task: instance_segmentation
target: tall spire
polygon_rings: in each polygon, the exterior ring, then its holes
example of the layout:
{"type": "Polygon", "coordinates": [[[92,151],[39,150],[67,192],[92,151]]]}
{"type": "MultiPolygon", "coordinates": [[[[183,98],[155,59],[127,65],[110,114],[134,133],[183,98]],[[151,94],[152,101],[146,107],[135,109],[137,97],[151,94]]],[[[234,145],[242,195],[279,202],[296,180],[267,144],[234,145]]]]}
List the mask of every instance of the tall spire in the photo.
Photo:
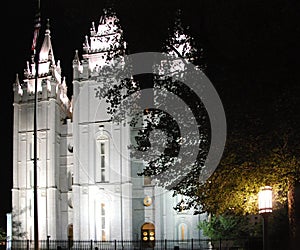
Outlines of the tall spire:
{"type": "Polygon", "coordinates": [[[186,59],[192,62],[196,59],[197,54],[197,50],[194,45],[194,39],[188,34],[189,28],[190,27],[184,27],[182,23],[181,15],[181,11],[182,10],[178,9],[175,15],[175,19],[173,27],[169,29],[169,36],[166,41],[163,48],[164,52],[168,53],[170,55],[184,59],[186,59]]]}
{"type": "MultiPolygon", "coordinates": [[[[27,94],[29,94],[29,98],[33,99],[33,95],[36,92],[41,92],[46,91],[51,92],[51,95],[55,95],[59,96],[57,92],[59,86],[64,78],[61,76],[62,72],[61,68],[60,61],[55,62],[54,57],[53,49],[51,41],[50,30],[50,23],[48,18],[46,24],[44,37],[42,37],[40,33],[41,29],[41,19],[39,1],[36,1],[36,12],[34,20],[34,31],[33,38],[31,46],[31,61],[27,61],[24,69],[23,80],[20,85],[18,78],[13,86],[14,88],[14,92],[18,97],[18,101],[23,102],[27,102],[27,94]],[[18,83],[20,86],[18,88],[18,83]]],[[[69,106],[67,100],[67,94],[60,99],[64,105],[67,110],[69,106]]],[[[63,84],[65,90],[66,83],[63,84]]],[[[46,93],[43,97],[48,96],[46,93]]]]}
{"type": "Polygon", "coordinates": [[[162,78],[162,75],[169,74],[182,74],[186,71],[186,67],[189,63],[193,63],[199,69],[203,71],[206,69],[206,64],[203,60],[203,48],[196,46],[194,38],[191,34],[188,26],[183,25],[182,18],[182,13],[181,9],[178,9],[175,16],[172,26],[168,30],[168,36],[164,43],[162,48],[162,52],[170,56],[171,56],[172,60],[167,60],[163,62],[159,65],[154,66],[158,71],[160,75],[159,78],[162,78]]]}
{"type": "Polygon", "coordinates": [[[83,59],[87,59],[89,66],[89,70],[94,71],[98,71],[101,67],[109,65],[121,58],[125,55],[126,47],[126,43],[123,38],[123,31],[121,27],[120,22],[115,12],[112,7],[108,8],[104,8],[103,13],[100,17],[99,21],[98,26],[95,27],[95,23],[92,21],[92,26],[90,30],[90,38],[86,35],[83,45],[83,59]]]}
{"type": "Polygon", "coordinates": [[[51,40],[50,31],[50,26],[49,19],[47,19],[46,29],[45,34],[44,40],[40,50],[39,58],[40,62],[42,62],[49,61],[49,60],[53,63],[55,63],[54,58],[54,57],[51,40]]]}
{"type": "MultiPolygon", "coordinates": [[[[56,79],[57,83],[61,83],[61,70],[59,60],[56,64],[54,57],[53,49],[51,41],[49,19],[47,19],[45,34],[42,44],[39,41],[39,52],[36,51],[36,49],[34,50],[33,59],[31,63],[27,62],[27,66],[24,72],[25,81],[33,79],[35,78],[36,70],[36,59],[38,62],[38,77],[52,76],[56,79]]],[[[34,92],[34,81],[28,81],[28,88],[30,92],[34,92]]],[[[40,79],[39,78],[37,90],[40,91],[42,90],[41,85],[40,79]]]]}
{"type": "Polygon", "coordinates": [[[17,74],[16,73],[16,78],[14,83],[13,86],[13,91],[17,93],[18,95],[22,95],[23,93],[19,79],[19,75],[17,74]]]}

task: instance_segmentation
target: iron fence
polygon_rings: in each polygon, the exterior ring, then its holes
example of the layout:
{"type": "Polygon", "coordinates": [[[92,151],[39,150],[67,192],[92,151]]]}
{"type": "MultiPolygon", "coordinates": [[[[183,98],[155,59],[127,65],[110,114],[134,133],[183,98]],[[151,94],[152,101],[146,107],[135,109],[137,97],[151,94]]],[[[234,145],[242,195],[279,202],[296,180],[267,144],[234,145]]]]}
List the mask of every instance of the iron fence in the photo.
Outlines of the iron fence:
{"type": "MultiPolygon", "coordinates": [[[[83,241],[61,240],[52,240],[48,239],[39,241],[39,250],[153,250],[217,250],[263,250],[262,238],[249,238],[247,239],[222,239],[218,240],[202,239],[176,240],[157,240],[150,242],[145,242],[140,240],[130,241],[123,240],[123,241],[116,240],[110,241],[83,241]]],[[[3,244],[1,249],[12,250],[34,250],[34,240],[13,240],[11,241],[6,241],[3,249],[3,244]]]]}

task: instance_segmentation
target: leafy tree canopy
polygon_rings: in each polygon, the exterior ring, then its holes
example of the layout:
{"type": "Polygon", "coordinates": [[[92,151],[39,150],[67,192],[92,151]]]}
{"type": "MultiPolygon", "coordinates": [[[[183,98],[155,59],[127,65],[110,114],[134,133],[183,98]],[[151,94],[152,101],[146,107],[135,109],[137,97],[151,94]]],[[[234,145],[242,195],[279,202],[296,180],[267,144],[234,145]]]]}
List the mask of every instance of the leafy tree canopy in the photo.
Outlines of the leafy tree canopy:
{"type": "Polygon", "coordinates": [[[197,67],[201,78],[206,65],[200,61],[203,56],[203,49],[194,47],[194,41],[188,33],[188,27],[183,27],[178,13],[174,26],[170,30],[170,35],[164,45],[163,52],[170,55],[174,60],[164,62],[160,65],[152,65],[159,72],[150,76],[134,76],[131,78],[121,79],[117,84],[109,85],[106,91],[97,91],[99,98],[105,98],[110,105],[108,111],[114,122],[123,122],[126,115],[130,119],[129,124],[139,129],[135,137],[135,141],[131,146],[131,157],[144,162],[145,168],[138,174],[152,177],[153,182],[175,192],[173,194],[184,194],[187,198],[187,207],[198,206],[193,196],[197,193],[199,182],[199,176],[204,166],[210,143],[210,132],[208,115],[200,98],[188,86],[172,77],[179,76],[185,80],[188,62],[201,62],[197,67]],[[137,91],[152,88],[155,97],[150,101],[155,104],[156,109],[145,109],[137,114],[134,107],[139,108],[136,101],[141,97],[137,91]],[[184,105],[166,105],[166,101],[170,104],[176,103],[176,97],[183,101],[184,105]],[[154,150],[154,144],[166,146],[160,151],[154,150]],[[195,118],[196,129],[189,129],[195,118]],[[172,112],[165,107],[171,107],[172,112]],[[198,152],[192,152],[195,147],[198,152]],[[145,84],[146,77],[149,81],[145,84]],[[186,134],[181,134],[184,129],[186,134]],[[186,153],[179,156],[180,152],[186,153]],[[187,116],[188,111],[191,115],[187,116]]]}
{"type": "Polygon", "coordinates": [[[251,222],[251,218],[243,216],[225,215],[218,215],[220,216],[212,215],[209,219],[201,221],[199,224],[199,229],[203,230],[203,234],[213,240],[224,239],[238,239],[247,238],[251,236],[254,237],[261,236],[262,230],[261,223],[251,222]]]}
{"type": "Polygon", "coordinates": [[[260,120],[256,120],[252,117],[247,120],[249,125],[246,128],[240,127],[229,135],[227,139],[224,155],[217,169],[205,184],[200,186],[197,194],[198,198],[198,202],[202,204],[202,210],[215,214],[221,214],[229,212],[236,214],[244,214],[257,213],[258,205],[258,192],[262,186],[268,185],[273,187],[274,210],[277,205],[286,203],[289,185],[295,181],[299,181],[300,174],[298,137],[296,130],[283,127],[277,125],[273,126],[273,130],[266,129],[260,120]]]}
{"type": "MultiPolygon", "coordinates": [[[[144,124],[139,124],[140,118],[136,117],[130,121],[130,125],[135,126],[139,125],[140,130],[135,138],[136,144],[130,146],[133,151],[132,157],[146,161],[145,168],[140,174],[154,177],[163,172],[163,178],[159,182],[169,189],[174,191],[174,195],[179,194],[185,195],[185,208],[195,208],[196,213],[207,212],[217,215],[226,213],[243,214],[257,213],[257,195],[261,186],[269,185],[273,187],[274,193],[274,200],[279,204],[286,203],[288,186],[291,182],[299,180],[299,137],[291,118],[295,115],[294,100],[288,100],[282,96],[267,104],[274,109],[273,117],[265,124],[266,116],[258,110],[255,116],[237,113],[239,122],[230,128],[223,157],[217,169],[205,183],[199,183],[199,175],[204,166],[210,142],[209,120],[202,103],[197,100],[191,91],[182,84],[167,77],[152,76],[151,82],[148,86],[171,92],[185,101],[195,116],[199,126],[200,138],[189,135],[190,142],[194,138],[194,145],[199,144],[199,151],[196,157],[196,161],[190,166],[181,166],[182,170],[187,167],[190,171],[175,185],[169,182],[183,173],[179,171],[170,171],[170,165],[181,164],[177,154],[182,147],[181,134],[172,118],[165,113],[154,110],[145,110],[141,115],[144,124]],[[138,149],[141,153],[148,150],[151,146],[149,138],[154,128],[164,132],[164,137],[154,137],[157,143],[163,145],[162,138],[167,138],[167,146],[163,152],[156,154],[157,158],[151,158],[145,159],[143,154],[134,154],[138,149]]],[[[126,108],[132,104],[128,101],[128,97],[140,98],[139,94],[133,95],[143,88],[137,77],[122,79],[117,85],[107,80],[107,91],[97,91],[99,98],[106,98],[107,102],[111,104],[108,111],[112,116],[112,120],[119,122],[123,119],[126,108]],[[121,105],[124,99],[127,105],[121,105]]],[[[203,49],[195,50],[193,46],[193,40],[187,35],[181,23],[176,20],[174,27],[171,31],[169,38],[164,46],[165,52],[183,59],[190,61],[203,57],[203,49]]],[[[175,74],[184,74],[184,60],[182,60],[183,64],[174,65],[180,70],[168,72],[171,76],[175,74]]],[[[182,206],[181,202],[174,208],[180,210],[182,206]]],[[[199,69],[205,69],[204,65],[199,65],[199,69]]],[[[158,97],[164,97],[163,90],[158,97]]],[[[176,122],[184,123],[180,119],[176,122]]],[[[164,73],[165,68],[160,68],[164,73]]]]}

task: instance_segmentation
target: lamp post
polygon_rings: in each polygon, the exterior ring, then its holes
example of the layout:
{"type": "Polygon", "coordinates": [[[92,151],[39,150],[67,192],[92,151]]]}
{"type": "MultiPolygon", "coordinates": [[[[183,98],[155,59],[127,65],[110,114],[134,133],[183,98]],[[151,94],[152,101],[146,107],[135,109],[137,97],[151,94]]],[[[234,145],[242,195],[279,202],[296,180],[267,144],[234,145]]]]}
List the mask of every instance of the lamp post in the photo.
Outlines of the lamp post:
{"type": "Polygon", "coordinates": [[[258,203],[259,213],[260,214],[261,214],[263,218],[263,250],[268,250],[269,245],[268,238],[268,218],[270,214],[271,212],[272,214],[272,187],[268,186],[265,186],[260,189],[258,196],[259,205],[258,203]]]}

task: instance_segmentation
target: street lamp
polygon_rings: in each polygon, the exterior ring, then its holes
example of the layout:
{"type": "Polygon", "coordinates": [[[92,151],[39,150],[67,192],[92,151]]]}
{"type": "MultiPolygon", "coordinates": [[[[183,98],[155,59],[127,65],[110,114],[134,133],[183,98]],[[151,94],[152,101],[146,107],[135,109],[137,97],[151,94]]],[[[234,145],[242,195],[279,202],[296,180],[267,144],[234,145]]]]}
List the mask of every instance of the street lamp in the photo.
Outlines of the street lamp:
{"type": "Polygon", "coordinates": [[[261,188],[259,193],[258,196],[258,202],[259,214],[261,214],[263,218],[263,250],[268,250],[268,217],[272,211],[272,187],[268,186],[265,186],[261,188]]]}

